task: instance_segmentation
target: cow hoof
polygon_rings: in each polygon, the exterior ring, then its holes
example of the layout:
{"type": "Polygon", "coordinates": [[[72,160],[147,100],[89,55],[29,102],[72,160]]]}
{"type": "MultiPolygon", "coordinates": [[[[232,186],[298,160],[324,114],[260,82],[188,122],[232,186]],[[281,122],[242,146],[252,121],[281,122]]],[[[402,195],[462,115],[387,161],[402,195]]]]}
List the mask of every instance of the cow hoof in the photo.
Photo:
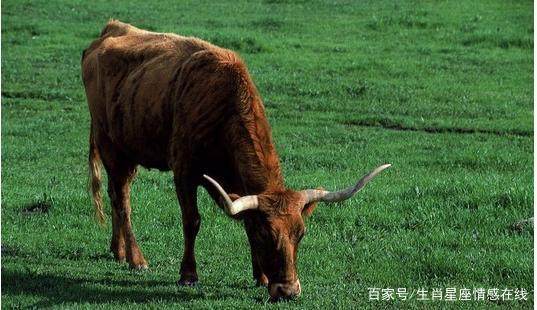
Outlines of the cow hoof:
{"type": "Polygon", "coordinates": [[[198,283],[198,279],[196,278],[191,277],[187,277],[185,278],[181,278],[177,283],[177,285],[182,286],[194,286],[198,283]]]}
{"type": "Polygon", "coordinates": [[[264,274],[259,278],[255,279],[256,281],[256,286],[260,287],[262,286],[267,287],[268,285],[268,279],[264,274]]]}
{"type": "Polygon", "coordinates": [[[132,270],[139,271],[144,271],[148,269],[148,265],[146,264],[140,264],[138,265],[130,265],[130,267],[132,270]]]}
{"type": "Polygon", "coordinates": [[[118,250],[114,250],[111,245],[110,251],[113,255],[115,261],[121,263],[127,262],[126,261],[126,255],[124,250],[122,251],[118,250]]]}

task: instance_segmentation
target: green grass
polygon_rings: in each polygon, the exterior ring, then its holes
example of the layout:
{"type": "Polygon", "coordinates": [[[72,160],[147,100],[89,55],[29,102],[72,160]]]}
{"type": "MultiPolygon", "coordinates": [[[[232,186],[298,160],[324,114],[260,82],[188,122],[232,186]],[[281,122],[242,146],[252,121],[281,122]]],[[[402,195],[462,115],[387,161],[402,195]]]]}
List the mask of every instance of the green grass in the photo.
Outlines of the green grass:
{"type": "Polygon", "coordinates": [[[528,301],[435,303],[418,301],[369,302],[367,287],[394,288],[524,288],[533,293],[533,226],[514,224],[533,215],[533,20],[532,1],[359,1],[280,1],[213,3],[166,1],[129,1],[118,4],[105,1],[8,1],[2,1],[2,301],[3,307],[130,308],[134,306],[159,307],[246,308],[258,306],[292,308],[406,307],[480,307],[533,308],[533,297],[528,301]],[[354,199],[335,205],[321,205],[307,222],[308,232],[300,247],[298,267],[304,293],[298,301],[270,305],[266,289],[253,287],[246,234],[239,223],[228,220],[200,188],[199,202],[203,220],[196,248],[201,283],[195,288],[177,287],[182,247],[180,216],[170,173],[141,170],[132,191],[134,229],[151,269],[140,274],[114,262],[108,250],[111,226],[101,230],[95,222],[87,188],[87,145],[89,118],[80,76],[80,52],[96,37],[110,16],[150,30],[196,36],[238,51],[245,60],[263,97],[288,186],[297,189],[322,186],[330,190],[346,186],[374,166],[387,162],[394,164],[354,199]]]}

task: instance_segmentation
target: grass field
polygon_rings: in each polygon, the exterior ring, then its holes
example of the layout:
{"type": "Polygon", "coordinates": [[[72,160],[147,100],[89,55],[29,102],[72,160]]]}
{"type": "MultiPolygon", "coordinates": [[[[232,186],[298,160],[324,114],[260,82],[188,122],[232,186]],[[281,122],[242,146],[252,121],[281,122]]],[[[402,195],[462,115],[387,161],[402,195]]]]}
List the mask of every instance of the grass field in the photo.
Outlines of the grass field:
{"type": "Polygon", "coordinates": [[[533,7],[532,1],[319,1],[207,2],[157,1],[24,1],[2,0],[2,230],[2,307],[131,308],[135,306],[160,307],[240,308],[259,307],[304,308],[395,307],[414,308],[435,307],[533,308],[533,226],[515,223],[533,216],[533,7]],[[132,190],[134,230],[151,268],[146,273],[134,272],[114,262],[108,250],[111,225],[103,229],[96,224],[87,188],[87,149],[89,115],[80,76],[80,53],[98,34],[109,18],[116,18],[150,30],[196,36],[241,53],[263,97],[288,186],[297,189],[321,186],[331,190],[346,186],[376,165],[387,162],[394,164],[354,199],[335,205],[321,205],[307,222],[308,232],[301,244],[298,267],[304,293],[297,301],[269,304],[267,290],[253,286],[247,239],[241,224],[228,219],[200,188],[199,203],[203,221],[196,245],[200,283],[194,288],[176,287],[183,244],[179,210],[170,173],[141,170],[132,190]],[[418,301],[415,295],[407,301],[368,301],[368,288],[404,288],[414,292],[419,288],[523,288],[530,292],[529,301],[418,301]]]}

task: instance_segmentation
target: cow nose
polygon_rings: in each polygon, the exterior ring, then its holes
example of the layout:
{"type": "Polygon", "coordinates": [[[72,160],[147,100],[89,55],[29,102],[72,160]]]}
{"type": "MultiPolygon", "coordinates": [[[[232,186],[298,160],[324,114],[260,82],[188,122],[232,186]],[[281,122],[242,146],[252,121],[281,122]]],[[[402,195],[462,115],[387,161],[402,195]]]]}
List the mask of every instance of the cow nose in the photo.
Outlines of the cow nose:
{"type": "Polygon", "coordinates": [[[282,299],[290,299],[299,296],[301,292],[301,287],[299,279],[292,283],[274,283],[270,284],[269,289],[269,293],[272,300],[276,301],[282,299]]]}

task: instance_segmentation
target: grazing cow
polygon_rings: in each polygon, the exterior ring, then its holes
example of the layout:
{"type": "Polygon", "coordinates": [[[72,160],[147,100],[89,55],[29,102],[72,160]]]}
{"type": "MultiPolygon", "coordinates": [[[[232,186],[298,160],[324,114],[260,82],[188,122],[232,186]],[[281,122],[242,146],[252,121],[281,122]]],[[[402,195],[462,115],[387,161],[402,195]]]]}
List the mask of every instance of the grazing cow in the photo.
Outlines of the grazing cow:
{"type": "Polygon", "coordinates": [[[181,208],[184,239],[184,253],[181,265],[179,285],[192,285],[198,281],[194,251],[194,244],[200,225],[196,193],[198,185],[204,186],[210,195],[228,215],[243,222],[250,245],[253,275],[258,285],[266,285],[273,300],[297,296],[301,290],[296,268],[298,245],[305,232],[303,217],[310,214],[318,202],[335,202],[347,199],[360,189],[373,177],[390,165],[382,165],[360,180],[356,185],[339,192],[330,192],[318,189],[297,191],[285,188],[278,156],[275,149],[261,99],[242,60],[234,52],[216,46],[196,38],[146,31],[112,19],[103,30],[100,36],[82,54],[82,74],[91,117],[89,148],[89,162],[92,193],[98,219],[104,220],[103,205],[100,193],[100,161],[108,174],[108,192],[111,201],[113,230],[110,249],[118,261],[127,261],[133,269],[147,269],[147,263],[137,244],[131,225],[129,191],[138,166],[173,172],[177,196],[181,208]]]}

